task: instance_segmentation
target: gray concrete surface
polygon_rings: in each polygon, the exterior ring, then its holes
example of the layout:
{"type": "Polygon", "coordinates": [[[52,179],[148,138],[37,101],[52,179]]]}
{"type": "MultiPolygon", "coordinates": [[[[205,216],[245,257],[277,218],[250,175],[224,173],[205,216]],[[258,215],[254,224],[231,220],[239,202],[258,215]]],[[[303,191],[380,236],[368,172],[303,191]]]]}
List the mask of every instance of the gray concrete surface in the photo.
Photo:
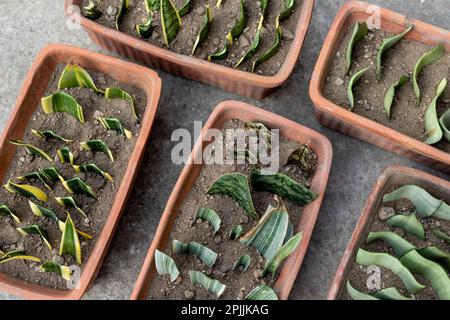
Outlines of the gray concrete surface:
{"type": "MultiPolygon", "coordinates": [[[[328,188],[307,255],[291,295],[291,299],[323,299],[325,295],[369,192],[382,171],[389,165],[400,164],[422,169],[448,179],[449,177],[365,143],[326,129],[316,122],[312,111],[313,107],[308,95],[309,79],[329,27],[337,11],[345,1],[317,0],[311,25],[302,54],[292,76],[282,88],[263,101],[257,101],[226,93],[218,89],[160,72],[163,83],[162,96],[150,142],[131,198],[123,215],[104,264],[94,286],[86,295],[85,299],[128,299],[169,195],[182,167],[171,164],[170,153],[173,144],[170,140],[171,133],[174,129],[182,127],[193,131],[193,120],[205,121],[213,109],[220,101],[231,99],[246,101],[274,112],[319,131],[331,140],[334,150],[334,160],[328,188]]],[[[99,51],[91,42],[84,31],[69,29],[63,11],[63,0],[0,0],[0,78],[0,128],[4,126],[26,74],[37,54],[42,48],[51,43],[64,43],[99,51]]],[[[387,0],[372,2],[450,30],[449,0],[387,0]]],[[[14,298],[0,292],[0,298],[14,298]]]]}

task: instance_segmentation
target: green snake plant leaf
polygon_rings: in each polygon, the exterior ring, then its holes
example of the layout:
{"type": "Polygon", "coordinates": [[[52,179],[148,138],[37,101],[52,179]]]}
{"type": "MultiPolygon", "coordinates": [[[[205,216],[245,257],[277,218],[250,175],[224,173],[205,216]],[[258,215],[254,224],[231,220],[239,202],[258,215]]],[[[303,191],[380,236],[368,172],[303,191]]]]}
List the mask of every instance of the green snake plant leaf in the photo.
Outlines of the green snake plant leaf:
{"type": "Polygon", "coordinates": [[[440,264],[445,267],[449,272],[450,270],[450,254],[441,250],[438,248],[434,246],[427,246],[427,247],[417,250],[419,254],[423,256],[423,257],[436,262],[440,264]]]}
{"type": "Polygon", "coordinates": [[[243,227],[240,225],[234,225],[231,229],[229,233],[229,239],[233,241],[239,239],[243,232],[243,227]]]}
{"type": "Polygon", "coordinates": [[[382,58],[383,54],[391,48],[406,36],[414,27],[413,25],[412,25],[402,32],[401,33],[388,38],[384,39],[379,49],[378,50],[376,61],[377,71],[376,69],[377,80],[380,81],[382,76],[382,58]]]}
{"type": "Polygon", "coordinates": [[[39,170],[40,174],[45,177],[46,180],[50,182],[55,182],[59,180],[60,173],[59,172],[54,166],[50,166],[50,167],[43,169],[39,170]]]}
{"type": "Polygon", "coordinates": [[[153,11],[159,10],[159,1],[153,0],[144,0],[144,3],[147,15],[147,21],[144,23],[136,25],[136,31],[138,35],[139,36],[143,38],[147,39],[152,35],[153,31],[153,24],[152,26],[153,20],[151,14],[152,10],[153,11]],[[154,10],[155,4],[158,4],[158,8],[154,10]]]}
{"type": "Polygon", "coordinates": [[[39,235],[42,240],[47,247],[52,251],[52,247],[49,240],[48,233],[44,229],[39,226],[35,224],[24,227],[16,228],[21,234],[26,236],[34,234],[39,235]]]}
{"type": "Polygon", "coordinates": [[[184,2],[178,11],[180,17],[182,17],[190,12],[192,7],[192,1],[190,0],[185,0],[184,2]]]}
{"type": "Polygon", "coordinates": [[[97,8],[97,3],[92,0],[89,0],[88,4],[82,8],[82,15],[89,19],[94,20],[99,19],[102,14],[97,8]]]}
{"type": "Polygon", "coordinates": [[[418,82],[418,78],[424,67],[435,62],[440,59],[445,55],[445,48],[440,44],[424,54],[417,62],[414,68],[413,77],[413,86],[416,97],[416,105],[419,106],[421,99],[421,92],[420,87],[418,82]]]}
{"type": "Polygon", "coordinates": [[[204,264],[210,268],[215,264],[218,254],[212,250],[196,242],[191,242],[183,243],[177,240],[172,240],[172,252],[175,253],[188,254],[192,254],[199,258],[204,264]]]}
{"type": "Polygon", "coordinates": [[[169,46],[171,42],[175,39],[180,29],[181,25],[181,19],[179,14],[175,6],[171,0],[160,0],[160,4],[161,10],[160,9],[161,17],[161,22],[163,33],[165,45],[169,46]]]}
{"type": "Polygon", "coordinates": [[[72,140],[66,139],[52,131],[51,130],[39,131],[32,129],[32,133],[36,136],[47,140],[51,139],[64,142],[67,143],[71,143],[74,141],[72,140]]]}
{"type": "Polygon", "coordinates": [[[34,198],[41,201],[45,201],[44,202],[48,200],[48,198],[47,194],[40,189],[31,185],[19,184],[14,183],[11,179],[4,186],[7,191],[20,195],[27,198],[34,198]]]}
{"type": "Polygon", "coordinates": [[[20,176],[15,179],[23,181],[28,180],[33,180],[33,179],[41,182],[48,190],[52,190],[50,186],[47,184],[46,177],[42,172],[43,171],[39,170],[37,171],[31,172],[24,175],[25,176],[20,176]]]}
{"type": "Polygon", "coordinates": [[[415,214],[407,215],[396,215],[388,219],[386,223],[392,227],[400,228],[406,232],[415,236],[421,239],[421,240],[425,240],[425,230],[421,222],[417,218],[415,214]]]}
{"type": "Polygon", "coordinates": [[[73,167],[74,163],[74,158],[73,154],[70,150],[69,148],[65,147],[62,148],[57,150],[57,155],[59,156],[61,163],[70,163],[73,167]]]}
{"type": "Polygon", "coordinates": [[[130,5],[130,1],[128,0],[120,0],[120,2],[118,10],[116,15],[115,22],[116,30],[120,30],[119,27],[121,21],[126,11],[129,7],[130,5]]]}
{"type": "Polygon", "coordinates": [[[441,126],[443,131],[444,137],[447,141],[448,142],[450,142],[450,109],[446,109],[448,110],[444,112],[439,120],[439,122],[441,126]]]}
{"type": "Polygon", "coordinates": [[[284,244],[288,241],[293,237],[294,227],[292,223],[290,222],[289,221],[288,225],[284,241],[283,242],[284,244]]]}
{"type": "Polygon", "coordinates": [[[384,101],[384,109],[387,115],[388,119],[391,119],[391,108],[393,104],[395,96],[396,90],[397,90],[405,84],[409,80],[409,76],[401,76],[399,80],[389,88],[385,96],[384,101]]]}
{"type": "Polygon", "coordinates": [[[33,256],[26,255],[26,252],[24,251],[13,251],[5,253],[1,256],[0,257],[0,264],[8,262],[14,260],[26,260],[33,261],[39,263],[41,262],[41,259],[38,258],[33,256]]]}
{"type": "Polygon", "coordinates": [[[74,198],[72,197],[55,197],[55,199],[58,203],[59,204],[64,207],[69,208],[75,209],[84,219],[88,218],[87,214],[78,206],[74,198]]]}
{"type": "Polygon", "coordinates": [[[146,4],[149,8],[149,11],[159,11],[160,9],[160,0],[145,0],[146,4]]]}
{"type": "Polygon", "coordinates": [[[196,212],[194,220],[201,219],[208,221],[211,226],[213,227],[214,233],[217,233],[220,228],[221,222],[221,220],[216,211],[210,208],[199,208],[196,212]]]}
{"type": "Polygon", "coordinates": [[[269,273],[272,274],[272,277],[275,277],[276,272],[283,261],[291,255],[297,248],[301,241],[302,237],[302,231],[289,239],[278,251],[272,259],[267,262],[263,271],[263,276],[269,273]]]}
{"type": "Polygon", "coordinates": [[[60,112],[66,113],[74,117],[81,123],[85,122],[84,118],[83,109],[74,98],[70,95],[66,93],[62,92],[57,92],[52,95],[42,98],[41,101],[42,107],[45,114],[60,112]]]}
{"type": "Polygon", "coordinates": [[[418,186],[414,185],[405,185],[388,194],[384,195],[383,199],[383,203],[394,201],[401,199],[407,199],[412,202],[416,209],[416,213],[423,218],[427,218],[432,216],[436,218],[446,220],[450,220],[450,206],[443,201],[435,198],[422,188],[418,186]]]}
{"type": "Polygon", "coordinates": [[[105,129],[109,130],[113,130],[121,133],[126,136],[127,139],[131,139],[133,135],[132,136],[132,132],[124,128],[122,124],[119,119],[115,118],[109,118],[99,117],[98,120],[103,126],[105,129]]]}
{"type": "Polygon", "coordinates": [[[441,128],[437,113],[437,102],[444,92],[447,86],[447,80],[448,79],[444,78],[439,85],[437,91],[436,95],[427,109],[424,116],[425,129],[427,138],[426,137],[425,143],[430,144],[434,144],[440,141],[443,136],[443,132],[441,128]]]}
{"type": "Polygon", "coordinates": [[[212,20],[211,9],[209,5],[207,5],[203,19],[203,21],[198,34],[195,41],[192,49],[191,56],[193,56],[199,45],[205,41],[208,35],[209,31],[209,26],[212,20]]]}
{"type": "Polygon", "coordinates": [[[226,58],[228,54],[229,46],[228,42],[225,42],[223,48],[219,49],[215,52],[212,54],[208,56],[207,60],[209,61],[222,60],[226,58]]]}
{"type": "Polygon", "coordinates": [[[243,255],[242,255],[237,259],[233,265],[232,270],[240,270],[242,274],[243,273],[248,269],[251,263],[251,258],[249,255],[245,254],[243,255]]]}
{"type": "Polygon", "coordinates": [[[270,260],[276,256],[278,251],[282,247],[288,227],[289,216],[281,199],[277,198],[277,206],[270,205],[261,219],[253,228],[240,238],[240,242],[248,246],[254,247],[258,252],[268,260],[270,260]]]}
{"type": "Polygon", "coordinates": [[[286,164],[295,165],[304,173],[305,173],[309,174],[312,168],[310,163],[309,158],[311,151],[308,145],[304,144],[292,152],[289,156],[286,164]]]}
{"type": "Polygon", "coordinates": [[[271,145],[271,138],[272,134],[270,130],[264,124],[260,122],[249,122],[245,123],[245,129],[251,131],[251,130],[255,131],[258,135],[258,140],[260,137],[264,138],[265,143],[269,146],[271,145]]]}
{"type": "Polygon", "coordinates": [[[69,213],[65,222],[65,227],[63,233],[62,231],[62,236],[60,246],[59,255],[69,255],[75,258],[77,263],[80,264],[82,263],[82,259],[81,248],[79,239],[77,231],[71,218],[69,213]]]}
{"type": "Polygon", "coordinates": [[[105,143],[101,140],[89,140],[80,143],[81,147],[86,150],[90,150],[96,152],[101,152],[105,154],[110,160],[113,164],[114,162],[114,158],[111,151],[105,143]]]}
{"type": "Polygon", "coordinates": [[[2,204],[1,206],[0,204],[0,216],[5,217],[10,217],[17,223],[21,223],[21,222],[18,216],[14,213],[12,209],[11,209],[6,205],[2,204]]]}
{"type": "Polygon", "coordinates": [[[354,87],[370,68],[370,67],[366,68],[365,68],[358,71],[350,78],[347,89],[347,95],[350,105],[350,110],[353,110],[355,104],[354,93],[353,91],[354,87]]]}
{"type": "Polygon", "coordinates": [[[369,244],[375,241],[383,241],[393,248],[394,252],[397,257],[401,257],[410,251],[417,249],[417,248],[406,240],[401,237],[397,234],[389,231],[379,231],[375,232],[370,232],[366,240],[366,243],[369,244]]]}
{"type": "Polygon", "coordinates": [[[275,33],[275,38],[273,43],[271,47],[266,50],[258,59],[253,62],[252,67],[252,72],[254,72],[257,67],[271,58],[278,52],[281,45],[282,39],[282,31],[278,21],[277,19],[275,33]]]}
{"type": "Polygon", "coordinates": [[[69,193],[74,194],[82,194],[92,198],[97,198],[96,194],[95,193],[91,187],[89,186],[82,180],[78,177],[69,180],[65,180],[61,175],[60,179],[64,187],[69,193]]]}
{"type": "Polygon", "coordinates": [[[348,294],[352,299],[357,301],[372,300],[380,300],[380,299],[376,297],[366,293],[361,292],[354,288],[350,283],[350,281],[347,281],[346,284],[346,290],[348,294]]]}
{"type": "Polygon", "coordinates": [[[415,300],[414,296],[412,294],[411,297],[407,297],[403,295],[394,287],[389,287],[384,289],[383,289],[373,294],[373,296],[381,300],[415,300]]]}
{"type": "Polygon", "coordinates": [[[20,140],[9,140],[9,141],[11,144],[19,146],[25,148],[26,152],[31,155],[35,156],[39,156],[49,161],[49,162],[53,162],[53,161],[52,157],[42,150],[30,144],[28,144],[20,140]]]}
{"type": "Polygon", "coordinates": [[[234,40],[238,38],[243,32],[245,28],[247,21],[246,9],[245,2],[244,0],[240,0],[240,11],[238,20],[235,23],[233,27],[229,32],[227,35],[227,38],[229,45],[232,45],[234,40]]]}
{"type": "Polygon", "coordinates": [[[124,100],[130,103],[133,115],[135,119],[138,119],[138,117],[135,109],[133,97],[130,94],[123,90],[119,88],[114,87],[110,87],[105,90],[105,98],[108,99],[119,99],[124,100]]]}
{"type": "Polygon", "coordinates": [[[283,11],[279,14],[278,18],[276,19],[280,21],[280,22],[290,17],[294,11],[295,1],[296,0],[284,0],[284,7],[283,11]]]}
{"type": "Polygon", "coordinates": [[[364,38],[365,38],[368,33],[368,28],[367,23],[363,22],[362,23],[356,22],[346,51],[346,72],[347,74],[350,70],[352,64],[352,60],[353,52],[355,45],[359,42],[364,38]]]}
{"type": "Polygon", "coordinates": [[[46,272],[56,273],[60,275],[64,280],[69,281],[72,279],[72,273],[70,269],[70,267],[61,265],[55,262],[51,261],[46,261],[41,265],[40,269],[46,272]]]}
{"type": "Polygon", "coordinates": [[[432,231],[432,233],[438,238],[444,241],[448,244],[450,244],[450,235],[447,234],[440,229],[438,228],[434,228],[430,230],[432,231]]]}
{"type": "Polygon", "coordinates": [[[268,6],[269,0],[262,0],[260,1],[261,13],[264,18],[266,15],[267,10],[268,6]]]}
{"type": "Polygon", "coordinates": [[[259,218],[257,214],[254,207],[253,202],[251,195],[248,181],[247,176],[240,173],[232,173],[228,174],[225,174],[221,176],[213,182],[207,191],[207,194],[212,195],[223,195],[227,196],[231,198],[239,204],[246,212],[251,218],[255,219],[259,218]]]}
{"type": "Polygon", "coordinates": [[[418,274],[422,276],[430,282],[432,287],[436,292],[438,296],[441,300],[450,300],[450,280],[445,270],[438,264],[421,256],[415,249],[405,255],[400,259],[401,263],[409,269],[413,273],[418,274]]]}
{"type": "Polygon", "coordinates": [[[106,179],[110,181],[114,180],[113,179],[113,177],[108,173],[99,168],[96,164],[92,163],[88,164],[80,165],[74,165],[73,167],[75,171],[75,172],[79,173],[80,172],[92,172],[102,176],[106,179]]]}
{"type": "Polygon", "coordinates": [[[176,265],[174,260],[169,256],[162,252],[157,249],[156,248],[155,255],[155,261],[156,269],[159,275],[166,275],[166,274],[170,276],[170,281],[173,282],[177,279],[179,275],[179,271],[176,265]]]}
{"type": "Polygon", "coordinates": [[[276,294],[273,290],[273,289],[266,285],[262,285],[253,289],[244,299],[245,300],[255,301],[272,300],[278,300],[278,298],[276,294]]]}
{"type": "Polygon", "coordinates": [[[89,74],[85,69],[80,66],[73,64],[68,64],[63,71],[58,83],[58,91],[67,88],[88,88],[92,90],[98,94],[104,94],[104,91],[97,88],[93,80],[89,74]]]}
{"type": "Polygon", "coordinates": [[[409,292],[414,294],[426,287],[417,281],[409,270],[398,259],[386,253],[378,253],[366,251],[362,249],[359,249],[356,256],[356,263],[360,265],[368,266],[375,265],[380,266],[386,268],[390,270],[402,280],[406,288],[409,292]]]}
{"type": "Polygon", "coordinates": [[[189,275],[190,279],[192,285],[198,285],[198,284],[202,286],[210,293],[214,295],[218,298],[222,295],[226,288],[226,285],[223,284],[217,280],[212,279],[207,276],[201,272],[197,271],[189,271],[189,275]]]}
{"type": "Polygon", "coordinates": [[[235,68],[236,68],[248,59],[249,59],[255,54],[258,49],[260,45],[262,24],[263,24],[263,17],[260,18],[256,33],[256,34],[249,48],[244,54],[234,67],[235,68]]]}
{"type": "Polygon", "coordinates": [[[253,189],[257,191],[267,191],[275,194],[279,196],[283,199],[286,199],[301,206],[304,206],[312,202],[318,196],[313,191],[286,175],[281,173],[273,174],[264,174],[261,170],[253,169],[250,176],[253,189]]]}

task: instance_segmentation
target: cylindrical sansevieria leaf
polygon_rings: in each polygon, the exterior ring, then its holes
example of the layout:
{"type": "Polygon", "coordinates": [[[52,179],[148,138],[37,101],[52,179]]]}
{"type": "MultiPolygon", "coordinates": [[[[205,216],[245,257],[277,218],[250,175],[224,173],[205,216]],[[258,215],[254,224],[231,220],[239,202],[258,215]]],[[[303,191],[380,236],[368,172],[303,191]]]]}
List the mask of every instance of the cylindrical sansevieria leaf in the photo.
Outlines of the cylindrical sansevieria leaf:
{"type": "Polygon", "coordinates": [[[130,4],[129,0],[120,0],[119,8],[116,15],[115,22],[116,30],[119,30],[119,26],[122,19],[127,9],[129,8],[130,4]]]}
{"type": "Polygon", "coordinates": [[[114,87],[110,87],[105,90],[105,98],[108,99],[119,99],[124,100],[130,103],[132,111],[132,113],[135,119],[138,119],[138,117],[135,109],[133,97],[130,94],[119,88],[114,87]]]}
{"type": "Polygon", "coordinates": [[[97,88],[93,80],[86,70],[80,66],[72,64],[68,64],[64,70],[59,80],[58,87],[59,90],[67,88],[88,88],[99,94],[103,94],[105,92],[97,88]]]}
{"type": "Polygon", "coordinates": [[[212,250],[207,247],[200,244],[196,242],[190,242],[184,243],[177,240],[172,240],[172,253],[192,254],[199,258],[204,264],[210,268],[215,264],[218,254],[212,250]]]}
{"type": "Polygon", "coordinates": [[[64,142],[67,143],[71,143],[74,141],[65,138],[55,133],[54,131],[50,130],[39,131],[32,129],[32,133],[36,136],[47,140],[51,139],[64,142]]]}
{"type": "Polygon", "coordinates": [[[228,44],[232,45],[234,40],[238,38],[243,33],[246,26],[247,21],[246,10],[245,2],[244,0],[240,0],[240,11],[238,20],[230,31],[227,36],[228,44]]]}
{"type": "Polygon", "coordinates": [[[132,132],[124,128],[122,124],[119,119],[115,118],[109,118],[99,117],[98,120],[103,126],[105,129],[112,130],[119,132],[125,135],[127,139],[131,139],[133,135],[132,136],[132,132]]]}
{"type": "Polygon", "coordinates": [[[220,228],[221,222],[221,220],[216,211],[210,208],[199,208],[196,212],[194,220],[201,219],[208,221],[213,228],[215,234],[216,233],[217,233],[220,228]]]}
{"type": "Polygon", "coordinates": [[[40,149],[34,146],[23,142],[19,140],[9,140],[10,143],[19,146],[24,147],[27,153],[34,156],[39,156],[49,161],[49,162],[53,162],[53,160],[47,153],[40,149]]]}
{"type": "Polygon", "coordinates": [[[442,128],[445,140],[450,143],[450,108],[443,113],[439,120],[439,122],[442,128]]]}
{"type": "Polygon", "coordinates": [[[419,254],[428,259],[436,262],[442,265],[443,266],[450,272],[450,253],[446,252],[445,252],[434,246],[430,246],[417,250],[419,254]]]}
{"type": "Polygon", "coordinates": [[[436,94],[431,103],[427,109],[424,116],[424,121],[426,134],[427,138],[426,137],[425,143],[430,144],[434,144],[440,141],[444,134],[442,130],[441,125],[438,118],[437,111],[437,103],[440,98],[443,94],[447,86],[447,79],[444,77],[438,86],[436,94]]]}
{"type": "Polygon", "coordinates": [[[209,293],[214,294],[218,299],[222,295],[226,288],[226,285],[223,284],[216,280],[210,278],[201,272],[197,271],[189,271],[190,280],[192,285],[196,285],[198,284],[204,287],[209,293]]]}
{"type": "Polygon", "coordinates": [[[74,117],[81,123],[85,123],[84,116],[82,108],[73,97],[66,93],[62,92],[57,92],[52,95],[42,98],[41,102],[44,113],[48,114],[52,113],[61,112],[66,113],[74,117]]]}
{"type": "Polygon", "coordinates": [[[99,18],[102,14],[98,9],[97,7],[98,3],[92,0],[89,0],[88,4],[82,8],[82,15],[91,20],[95,20],[99,18]]]}
{"type": "Polygon", "coordinates": [[[376,232],[370,232],[367,237],[366,243],[369,244],[375,241],[383,241],[389,245],[394,250],[396,257],[401,257],[410,251],[417,249],[415,246],[397,234],[393,232],[387,231],[378,231],[376,232]]]}
{"type": "Polygon", "coordinates": [[[64,207],[76,209],[79,214],[84,218],[88,218],[86,213],[78,206],[74,198],[72,197],[55,197],[55,199],[60,205],[64,207]]]}
{"type": "Polygon", "coordinates": [[[209,5],[207,5],[206,8],[201,28],[200,29],[193,46],[193,48],[191,53],[192,57],[195,53],[199,45],[205,41],[208,35],[209,31],[209,26],[212,20],[212,18],[211,9],[209,5]]]}
{"type": "Polygon", "coordinates": [[[61,175],[60,177],[61,181],[64,187],[69,193],[76,194],[83,194],[89,197],[96,198],[97,198],[96,194],[90,186],[89,186],[82,180],[78,177],[69,180],[65,180],[61,175]]]}
{"type": "Polygon", "coordinates": [[[417,218],[415,214],[408,215],[410,216],[402,215],[395,215],[387,220],[386,223],[391,226],[399,228],[410,234],[414,235],[422,240],[425,240],[425,230],[421,222],[417,218]]]}
{"type": "Polygon", "coordinates": [[[73,154],[70,150],[69,148],[65,147],[62,148],[57,150],[57,153],[60,159],[61,163],[68,163],[72,165],[74,164],[74,158],[73,154]]]}
{"type": "Polygon", "coordinates": [[[21,223],[21,222],[18,216],[7,206],[3,204],[1,205],[0,206],[0,216],[6,217],[10,217],[17,223],[21,223]]]}
{"type": "Polygon", "coordinates": [[[78,264],[82,264],[81,249],[80,242],[78,236],[78,234],[76,230],[72,220],[69,213],[65,222],[65,227],[62,236],[60,246],[59,255],[68,255],[73,256],[78,264]]]}
{"type": "Polygon", "coordinates": [[[346,290],[349,296],[354,300],[370,300],[380,300],[380,299],[376,297],[366,293],[361,292],[356,289],[351,285],[350,281],[347,281],[346,284],[346,290]]]}
{"type": "Polygon", "coordinates": [[[179,272],[176,265],[174,260],[171,257],[164,253],[156,249],[155,254],[155,264],[157,271],[159,275],[169,275],[170,277],[170,281],[173,282],[178,278],[179,274],[179,272]]]}
{"type": "Polygon", "coordinates": [[[51,261],[46,261],[41,265],[40,269],[44,271],[45,272],[50,272],[59,274],[64,280],[69,281],[72,279],[72,273],[70,269],[70,267],[61,265],[55,262],[51,261]]]}
{"type": "Polygon", "coordinates": [[[90,141],[85,141],[80,143],[83,149],[88,150],[90,150],[96,152],[100,152],[104,153],[114,164],[114,158],[111,151],[105,143],[101,140],[88,140],[90,141]]]}
{"type": "Polygon", "coordinates": [[[243,232],[243,227],[240,225],[234,225],[230,230],[229,235],[229,239],[233,241],[239,239],[243,232]]]}
{"type": "Polygon", "coordinates": [[[288,240],[276,253],[271,259],[267,262],[263,271],[263,276],[269,273],[274,277],[277,270],[283,261],[291,255],[297,248],[301,241],[302,237],[302,231],[288,240]]]}
{"type": "Polygon", "coordinates": [[[278,300],[278,298],[276,294],[273,290],[273,289],[266,285],[262,285],[253,289],[244,299],[245,300],[278,300]]]}
{"type": "Polygon", "coordinates": [[[110,181],[113,180],[112,176],[108,173],[102,170],[96,165],[92,163],[88,164],[82,165],[74,165],[73,167],[75,171],[75,172],[79,173],[80,172],[92,172],[102,176],[106,179],[110,181]]]}
{"type": "Polygon", "coordinates": [[[166,46],[169,46],[171,42],[175,39],[180,29],[181,25],[181,19],[177,10],[175,6],[171,0],[160,0],[160,16],[161,24],[163,32],[164,40],[166,46]]]}
{"type": "Polygon", "coordinates": [[[353,51],[356,44],[362,40],[368,33],[368,26],[366,22],[356,22],[349,42],[347,47],[346,54],[346,72],[349,73],[352,62],[353,51]]]}
{"type": "Polygon", "coordinates": [[[5,253],[1,256],[0,257],[0,264],[8,262],[14,260],[26,260],[33,261],[38,263],[42,262],[40,261],[42,260],[37,257],[26,255],[26,252],[24,251],[12,251],[10,252],[5,253]]]}
{"type": "Polygon", "coordinates": [[[4,186],[7,191],[23,196],[27,198],[34,198],[38,200],[44,201],[44,202],[48,200],[48,198],[47,194],[40,189],[36,187],[28,185],[22,184],[17,184],[9,180],[4,186]]]}
{"type": "Polygon", "coordinates": [[[249,267],[251,263],[251,257],[247,254],[243,254],[245,255],[242,255],[237,259],[233,265],[233,270],[241,269],[241,271],[242,273],[246,271],[249,267]]]}
{"type": "Polygon", "coordinates": [[[20,233],[24,235],[28,235],[35,234],[40,236],[42,240],[49,249],[52,250],[52,247],[49,241],[48,233],[44,229],[37,225],[33,224],[25,227],[16,228],[20,233]]]}

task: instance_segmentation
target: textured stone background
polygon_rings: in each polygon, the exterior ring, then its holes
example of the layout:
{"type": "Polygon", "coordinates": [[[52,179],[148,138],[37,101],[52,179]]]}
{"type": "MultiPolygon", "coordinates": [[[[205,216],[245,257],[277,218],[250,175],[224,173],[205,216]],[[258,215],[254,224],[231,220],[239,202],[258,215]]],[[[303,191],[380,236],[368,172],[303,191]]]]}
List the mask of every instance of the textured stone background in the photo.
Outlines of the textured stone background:
{"type": "MultiPolygon", "coordinates": [[[[309,79],[329,27],[337,11],[345,1],[317,0],[312,21],[301,56],[293,73],[287,83],[267,99],[260,101],[244,98],[192,81],[182,79],[160,72],[163,83],[162,97],[148,148],[131,198],[120,222],[104,264],[94,286],[86,295],[85,299],[128,299],[168,198],[182,168],[171,163],[170,152],[173,144],[170,140],[172,130],[182,127],[193,131],[193,120],[205,121],[215,106],[223,100],[232,99],[246,101],[286,117],[321,132],[331,140],[334,150],[333,166],[326,195],[304,263],[291,295],[291,299],[324,299],[327,291],[365,201],[374,183],[388,165],[399,164],[415,167],[445,177],[444,175],[367,144],[321,127],[313,116],[313,107],[308,95],[309,79]]],[[[63,0],[0,0],[0,75],[2,79],[0,89],[0,128],[4,126],[26,74],[39,51],[50,43],[66,43],[93,50],[101,51],[97,46],[93,45],[84,31],[69,29],[63,10],[63,0]]],[[[372,2],[449,30],[449,0],[387,0],[372,2]]],[[[14,298],[0,292],[0,298],[14,298]]]]}

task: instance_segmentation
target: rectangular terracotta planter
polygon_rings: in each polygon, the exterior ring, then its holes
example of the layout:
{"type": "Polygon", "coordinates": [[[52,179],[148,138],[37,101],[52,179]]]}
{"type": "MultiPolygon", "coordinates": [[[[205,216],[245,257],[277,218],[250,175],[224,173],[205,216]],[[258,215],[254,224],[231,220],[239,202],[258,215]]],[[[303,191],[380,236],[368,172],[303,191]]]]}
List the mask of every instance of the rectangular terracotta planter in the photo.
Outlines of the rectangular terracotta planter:
{"type": "MultiPolygon", "coordinates": [[[[366,118],[351,112],[335,104],[324,96],[323,87],[331,64],[340,43],[349,27],[355,23],[365,21],[373,14],[375,6],[365,2],[355,1],[348,1],[340,10],[330,28],[313,73],[310,84],[310,96],[315,106],[315,115],[320,123],[331,128],[373,144],[379,147],[406,157],[413,160],[446,172],[450,172],[450,154],[366,118]]],[[[395,34],[399,33],[412,24],[416,26],[405,38],[429,45],[441,43],[445,46],[447,52],[450,51],[450,33],[445,30],[385,9],[380,8],[381,29],[395,34]]]]}
{"type": "Polygon", "coordinates": [[[74,21],[81,24],[86,30],[93,41],[104,49],[115,52],[122,56],[165,71],[178,76],[198,81],[215,86],[227,91],[254,98],[261,99],[267,96],[276,88],[285,82],[292,72],[297,61],[311,20],[315,0],[302,0],[294,39],[285,61],[277,74],[273,76],[264,76],[227,67],[193,57],[182,55],[160,47],[92,21],[82,16],[78,7],[82,4],[82,0],[65,0],[65,13],[74,21]]]}
{"type": "MultiPolygon", "coordinates": [[[[311,184],[311,188],[320,195],[317,199],[304,208],[296,231],[303,231],[303,238],[298,248],[284,263],[274,287],[280,299],[287,299],[302,264],[320,208],[325,192],[332,160],[332,148],[328,139],[317,132],[277,115],[244,103],[235,101],[225,101],[218,105],[209,118],[203,128],[202,135],[197,142],[191,154],[191,160],[197,155],[202,160],[203,149],[209,144],[201,140],[207,129],[213,128],[220,129],[227,120],[238,119],[245,122],[260,121],[264,123],[270,128],[280,128],[280,135],[303,144],[307,143],[318,155],[318,163],[317,170],[311,184]]],[[[187,164],[184,168],[171,194],[161,219],[153,241],[149,249],[132,295],[130,299],[146,299],[152,280],[155,275],[154,254],[156,249],[164,250],[169,240],[169,237],[179,210],[185,198],[193,186],[202,169],[202,164],[187,164]]]]}
{"type": "Polygon", "coordinates": [[[327,299],[332,300],[339,299],[345,287],[346,282],[355,260],[358,249],[364,242],[370,230],[373,220],[377,215],[377,210],[381,203],[383,196],[392,186],[410,184],[414,184],[424,188],[435,196],[450,203],[450,182],[415,169],[398,166],[394,166],[388,168],[382,175],[377,182],[367,200],[367,202],[353,233],[337,271],[328,293],[327,299]]]}
{"type": "MultiPolygon", "coordinates": [[[[8,142],[9,139],[19,139],[23,136],[27,125],[35,109],[40,106],[40,101],[45,92],[55,67],[60,63],[66,64],[71,63],[78,64],[85,68],[104,73],[118,81],[140,89],[147,95],[147,102],[146,109],[141,122],[141,129],[134,150],[130,155],[129,162],[119,187],[111,210],[108,214],[108,218],[82,271],[78,289],[69,290],[57,290],[28,283],[5,274],[0,273],[0,291],[29,299],[80,299],[85,292],[94,281],[98,273],[128,198],[141,161],[143,157],[147,141],[149,137],[160,97],[161,81],[155,72],[147,68],[86,50],[64,45],[51,45],[43,50],[38,56],[26,78],[0,140],[0,167],[5,169],[9,167],[17,148],[8,142]]],[[[0,180],[4,182],[6,170],[0,170],[0,180]]]]}

